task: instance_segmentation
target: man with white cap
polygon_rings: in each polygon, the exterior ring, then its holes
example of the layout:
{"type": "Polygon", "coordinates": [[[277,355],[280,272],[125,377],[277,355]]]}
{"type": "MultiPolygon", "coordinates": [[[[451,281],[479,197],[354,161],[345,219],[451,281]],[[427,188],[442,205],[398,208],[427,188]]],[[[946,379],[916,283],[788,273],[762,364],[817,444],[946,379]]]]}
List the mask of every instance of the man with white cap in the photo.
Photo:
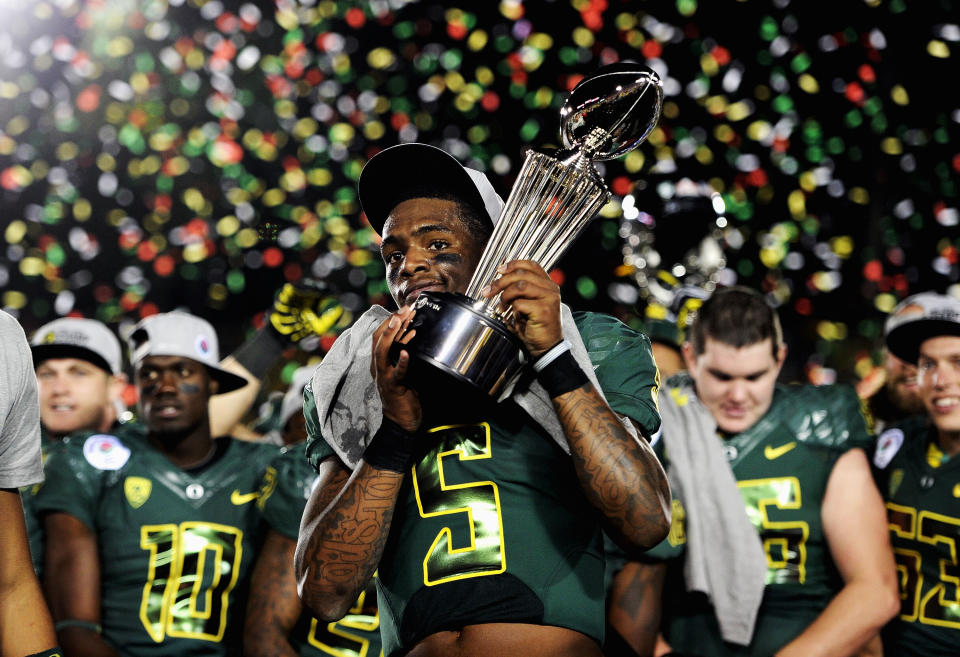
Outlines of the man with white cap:
{"type": "Polygon", "coordinates": [[[208,321],[176,311],[143,319],[130,335],[130,348],[143,424],[121,427],[116,432],[68,436],[46,462],[48,481],[37,494],[35,506],[44,519],[47,536],[45,582],[61,643],[69,655],[238,655],[244,592],[262,530],[257,504],[266,463],[275,447],[211,436],[208,398],[243,387],[245,379],[220,368],[217,336],[208,321]]]}
{"type": "MultiPolygon", "coordinates": [[[[81,318],[60,318],[41,327],[33,334],[30,345],[36,377],[40,412],[42,458],[63,436],[82,431],[108,431],[116,424],[123,409],[122,394],[127,378],[122,372],[121,348],[119,341],[106,325],[96,320],[81,318]]],[[[44,537],[41,524],[35,514],[33,498],[39,486],[22,490],[31,553],[37,573],[42,573],[44,537]]]]}
{"type": "Polygon", "coordinates": [[[305,392],[309,458],[321,477],[304,511],[295,564],[301,599],[321,620],[335,621],[349,610],[376,570],[383,650],[386,655],[507,655],[598,656],[604,628],[601,522],[626,546],[642,549],[658,542],[669,529],[669,489],[657,458],[635,429],[648,436],[658,428],[656,371],[648,339],[610,317],[586,313],[576,317],[561,303],[559,286],[532,260],[503,263],[485,295],[497,295],[518,314],[514,330],[535,362],[529,374],[535,381],[501,401],[453,398],[443,384],[419,389],[405,377],[411,356],[402,348],[394,364],[389,351],[411,316],[411,305],[423,291],[464,292],[503,206],[484,174],[465,168],[445,151],[423,144],[401,144],[378,153],[365,165],[358,183],[360,201],[367,218],[380,235],[388,285],[400,311],[373,307],[336,341],[305,392]]]}
{"type": "Polygon", "coordinates": [[[891,539],[898,565],[902,605],[900,615],[886,627],[882,637],[886,655],[937,657],[957,654],[960,638],[960,560],[957,553],[960,546],[960,402],[960,300],[942,295],[927,294],[887,332],[886,345],[894,356],[917,367],[919,395],[927,414],[904,422],[880,435],[874,457],[878,482],[886,502],[891,539]]]}
{"type": "Polygon", "coordinates": [[[121,396],[126,379],[122,373],[121,347],[119,341],[107,326],[96,320],[80,318],[60,318],[43,326],[34,333],[31,342],[31,349],[38,382],[42,425],[49,437],[58,438],[82,430],[108,431],[118,419],[118,408],[122,409],[121,396]]]}
{"type": "Polygon", "coordinates": [[[244,657],[269,657],[278,656],[320,657],[333,654],[375,657],[380,654],[379,619],[374,580],[370,582],[344,619],[328,623],[320,622],[306,611],[299,600],[293,569],[293,559],[303,510],[318,478],[316,471],[304,458],[302,444],[307,437],[303,413],[304,387],[312,378],[315,367],[302,367],[296,371],[282,402],[280,422],[282,439],[286,446],[266,470],[269,484],[258,502],[269,528],[252,575],[250,597],[244,631],[244,657]]]}

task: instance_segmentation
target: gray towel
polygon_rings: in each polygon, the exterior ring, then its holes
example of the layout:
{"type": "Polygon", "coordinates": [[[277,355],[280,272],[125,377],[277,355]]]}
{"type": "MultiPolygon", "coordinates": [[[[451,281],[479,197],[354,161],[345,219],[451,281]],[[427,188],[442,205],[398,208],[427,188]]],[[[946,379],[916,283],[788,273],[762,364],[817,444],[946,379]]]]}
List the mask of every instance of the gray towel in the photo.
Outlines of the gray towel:
{"type": "MultiPolygon", "coordinates": [[[[348,468],[356,468],[371,437],[379,429],[382,419],[382,405],[370,369],[373,332],[390,313],[382,306],[373,306],[360,317],[349,330],[340,335],[315,372],[311,383],[323,437],[348,468]]],[[[528,389],[514,393],[512,382],[500,396],[501,401],[512,395],[513,399],[536,422],[569,454],[569,446],[550,397],[538,382],[533,381],[528,389]]],[[[593,385],[602,394],[586,349],[569,308],[562,304],[561,315],[563,335],[571,344],[571,351],[593,385]]],[[[631,422],[621,418],[623,425],[635,438],[637,434],[631,422]]]]}
{"type": "Polygon", "coordinates": [[[688,590],[704,592],[710,598],[724,640],[741,645],[749,645],[764,591],[767,569],[766,556],[756,530],[749,520],[732,471],[723,452],[715,420],[698,398],[688,377],[675,377],[670,380],[666,395],[661,395],[660,406],[668,467],[667,471],[670,485],[684,504],[686,512],[686,552],[684,574],[688,590]]]}

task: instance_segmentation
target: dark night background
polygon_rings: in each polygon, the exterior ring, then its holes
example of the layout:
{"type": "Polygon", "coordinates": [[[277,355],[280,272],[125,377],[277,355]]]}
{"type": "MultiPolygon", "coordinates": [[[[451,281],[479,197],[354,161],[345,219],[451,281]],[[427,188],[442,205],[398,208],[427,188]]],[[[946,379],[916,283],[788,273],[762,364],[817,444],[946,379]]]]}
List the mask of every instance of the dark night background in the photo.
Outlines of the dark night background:
{"type": "MultiPolygon", "coordinates": [[[[709,233],[710,213],[671,219],[663,209],[681,178],[709,184],[726,202],[723,281],[761,288],[778,305],[791,345],[790,378],[852,380],[874,363],[884,314],[906,295],[928,289],[959,295],[957,177],[960,165],[956,79],[960,34],[953,2],[851,1],[832,14],[820,3],[743,0],[475,2],[453,6],[427,2],[225,2],[193,0],[71,0],[0,2],[0,305],[20,318],[28,333],[63,313],[96,317],[122,333],[143,315],[183,307],[214,322],[226,354],[257,326],[280,284],[307,276],[320,280],[351,310],[340,329],[369,304],[387,302],[375,237],[359,211],[354,182],[371,155],[402,140],[441,145],[471,167],[484,169],[506,197],[526,147],[557,148],[560,104],[578,79],[603,64],[631,59],[657,69],[665,83],[664,113],[659,127],[635,153],[601,166],[614,198],[559,267],[566,301],[576,308],[605,310],[639,326],[645,308],[622,254],[622,208],[634,205],[658,221],[655,245],[673,261],[709,233]]],[[[334,333],[301,352],[289,352],[280,378],[330,345],[334,333]]]]}

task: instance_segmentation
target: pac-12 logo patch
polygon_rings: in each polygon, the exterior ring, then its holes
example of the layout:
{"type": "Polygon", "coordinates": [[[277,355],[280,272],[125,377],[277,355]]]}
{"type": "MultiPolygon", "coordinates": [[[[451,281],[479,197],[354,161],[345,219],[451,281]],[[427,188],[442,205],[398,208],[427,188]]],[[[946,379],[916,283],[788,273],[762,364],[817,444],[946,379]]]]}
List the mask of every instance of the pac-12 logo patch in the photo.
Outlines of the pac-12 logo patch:
{"type": "Polygon", "coordinates": [[[125,479],[124,484],[124,491],[126,498],[131,506],[135,509],[139,508],[146,502],[150,495],[152,488],[152,482],[148,479],[136,476],[130,476],[125,479]]]}
{"type": "Polygon", "coordinates": [[[873,461],[875,466],[879,469],[883,469],[889,464],[904,442],[904,434],[901,429],[893,428],[882,433],[878,439],[873,461]]]}
{"type": "Polygon", "coordinates": [[[98,434],[88,437],[84,444],[83,451],[85,459],[94,467],[100,470],[117,470],[123,467],[129,459],[131,452],[116,436],[105,434],[98,434]]]}

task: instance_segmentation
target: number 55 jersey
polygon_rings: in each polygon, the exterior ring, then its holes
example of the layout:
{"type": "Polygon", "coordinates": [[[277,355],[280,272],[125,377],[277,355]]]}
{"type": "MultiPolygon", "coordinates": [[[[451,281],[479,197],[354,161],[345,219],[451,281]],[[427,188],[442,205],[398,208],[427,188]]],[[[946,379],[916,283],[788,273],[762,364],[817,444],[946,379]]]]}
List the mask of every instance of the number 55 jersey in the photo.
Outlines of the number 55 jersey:
{"type": "MultiPolygon", "coordinates": [[[[837,461],[852,448],[868,449],[873,442],[866,410],[851,386],[778,385],[768,412],[744,432],[723,439],[723,450],[734,477],[747,515],[756,530],[766,555],[766,586],[750,645],[745,647],[723,641],[714,610],[703,593],[686,591],[681,564],[673,560],[665,587],[664,636],[677,653],[715,657],[758,657],[772,655],[806,629],[821,613],[844,584],[832,559],[821,516],[821,506],[830,476],[837,461]]],[[[667,381],[666,392],[678,406],[685,406],[693,392],[690,378],[684,372],[667,381]]],[[[688,548],[687,545],[662,544],[649,553],[651,557],[674,557],[688,548]]],[[[666,460],[670,460],[670,425],[664,428],[663,443],[666,460]]],[[[697,512],[685,504],[687,515],[697,512]]],[[[683,498],[683,491],[675,488],[673,492],[683,498]]],[[[722,440],[711,435],[702,439],[722,440]]],[[[675,529],[670,533],[686,535],[675,529]]]]}
{"type": "Polygon", "coordinates": [[[124,655],[164,656],[185,655],[221,656],[239,654],[247,585],[261,533],[261,519],[257,504],[265,467],[278,448],[225,438],[216,439],[214,457],[198,470],[182,471],[148,443],[140,427],[114,435],[100,434],[68,438],[46,463],[46,482],[36,495],[38,513],[63,512],[76,518],[96,534],[100,558],[102,636],[124,655]]]}

